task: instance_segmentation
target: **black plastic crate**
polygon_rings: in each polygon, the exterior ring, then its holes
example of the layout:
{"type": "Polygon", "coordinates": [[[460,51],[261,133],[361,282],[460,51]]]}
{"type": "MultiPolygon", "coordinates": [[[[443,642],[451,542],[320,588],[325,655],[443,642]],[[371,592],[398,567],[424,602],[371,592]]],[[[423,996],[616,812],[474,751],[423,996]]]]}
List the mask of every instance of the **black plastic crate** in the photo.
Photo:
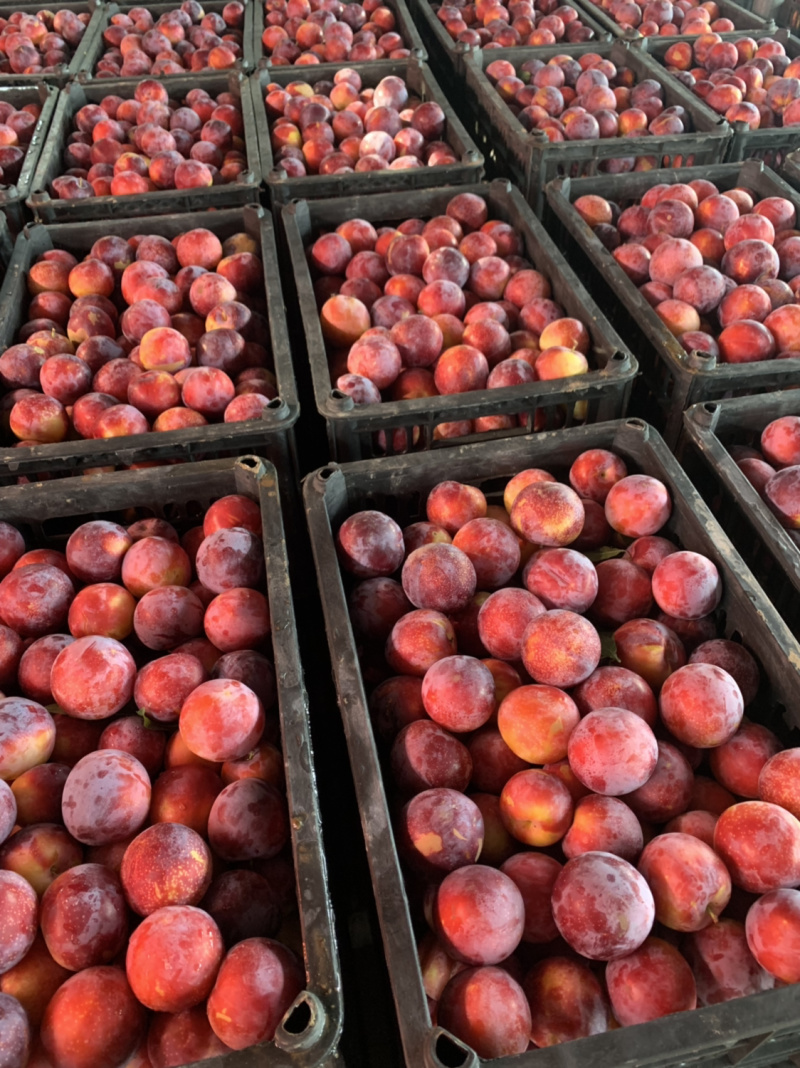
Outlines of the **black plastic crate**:
{"type": "Polygon", "coordinates": [[[780,524],[756,490],[738,467],[728,449],[736,444],[760,449],[760,434],[770,422],[783,416],[800,415],[800,397],[795,390],[695,404],[683,415],[687,441],[682,452],[682,459],[696,485],[709,503],[775,606],[795,633],[800,635],[800,547],[780,524]]]}
{"type": "MultiPolygon", "coordinates": [[[[112,25],[111,19],[114,14],[126,13],[136,4],[111,2],[102,5],[102,15],[90,48],[80,69],[83,73],[82,82],[86,83],[90,77],[99,82],[108,83],[110,92],[116,92],[116,85],[141,80],[128,76],[112,76],[96,72],[96,65],[107,48],[102,35],[112,25]]],[[[245,8],[242,32],[242,53],[232,70],[247,72],[250,68],[244,58],[247,34],[252,31],[252,8],[254,4],[249,0],[240,0],[245,8]]],[[[187,70],[181,75],[157,75],[158,80],[164,79],[166,84],[171,88],[174,78],[189,76],[196,78],[198,85],[205,86],[206,78],[228,74],[227,70],[221,71],[208,68],[198,72],[187,70]]],[[[156,22],[161,15],[180,9],[179,0],[149,4],[148,8],[156,22]]],[[[203,5],[204,14],[213,13],[221,14],[227,0],[207,0],[203,5]]],[[[150,77],[149,73],[141,77],[150,77]]]]}
{"type": "Polygon", "coordinates": [[[27,204],[39,222],[58,223],[82,220],[106,220],[112,217],[189,212],[246,204],[257,201],[260,187],[258,144],[248,83],[242,72],[223,72],[213,75],[195,75],[191,73],[167,79],[171,99],[183,99],[190,90],[199,86],[214,95],[227,91],[241,100],[248,170],[241,173],[235,182],[199,189],[154,191],[132,196],[105,196],[71,200],[52,197],[49,191],[51,181],[63,173],[62,152],[73,126],[73,117],[80,108],[89,103],[97,104],[110,93],[131,99],[141,79],[100,79],[83,83],[73,82],[58,93],[49,134],[30,187],[27,204]]]}
{"type": "Polygon", "coordinates": [[[792,988],[777,990],[535,1051],[504,1060],[481,1061],[471,1049],[431,1022],[417,957],[415,932],[395,845],[389,809],[333,535],[346,517],[363,508],[386,509],[402,525],[424,517],[426,493],[444,477],[480,486],[491,501],[501,500],[506,479],[524,468],[543,467],[563,475],[580,452],[593,448],[611,449],[624,458],[630,469],[656,476],[668,486],[674,504],[667,530],[686,549],[702,553],[715,561],[725,585],[719,615],[726,637],[740,639],[758,658],[769,691],[762,705],[771,725],[784,713],[798,725],[800,647],[659,435],[642,421],[633,419],[486,445],[471,445],[450,454],[446,466],[432,455],[409,463],[403,458],[322,468],[305,479],[304,499],[322,599],[341,714],[345,727],[407,1068],[475,1068],[488,1063],[518,1068],[571,1068],[590,1064],[594,1068],[675,1068],[679,1065],[729,1068],[731,1063],[769,1067],[800,1049],[800,1012],[792,988]]]}
{"type": "MultiPolygon", "coordinates": [[[[800,134],[796,127],[782,127],[751,130],[745,121],[729,124],[733,130],[725,162],[740,162],[747,159],[758,159],[777,171],[781,167],[787,155],[800,144],[800,134]]],[[[759,36],[767,35],[783,44],[787,55],[793,59],[800,56],[800,39],[792,37],[785,28],[771,32],[768,28],[763,31],[750,31],[746,34],[728,34],[722,35],[725,40],[735,40],[744,36],[759,36]]],[[[677,40],[692,38],[661,38],[649,37],[637,42],[656,60],[661,68],[660,76],[675,80],[663,67],[663,55],[670,44],[677,40]]],[[[695,100],[699,99],[689,90],[695,100]]]]}
{"type": "MultiPolygon", "coordinates": [[[[425,60],[428,56],[417,28],[412,19],[405,0],[382,0],[381,6],[389,7],[394,13],[396,22],[394,32],[399,33],[403,40],[403,47],[410,49],[411,54],[425,60]]],[[[266,27],[264,0],[253,0],[253,32],[246,41],[245,59],[252,68],[280,66],[272,63],[271,58],[264,53],[261,37],[266,27]]],[[[346,61],[335,64],[335,67],[360,65],[346,61]]],[[[305,73],[305,64],[299,64],[301,75],[305,73]]],[[[294,69],[298,64],[292,64],[287,69],[294,69]]]]}
{"type": "MultiPolygon", "coordinates": [[[[412,0],[412,13],[419,25],[423,35],[431,47],[431,55],[442,71],[446,71],[449,76],[462,80],[465,76],[465,54],[471,51],[471,46],[453,40],[438,17],[438,10],[443,5],[442,0],[412,0]]],[[[604,42],[623,34],[622,28],[615,24],[612,30],[602,22],[590,0],[565,0],[568,4],[576,10],[583,24],[592,29],[595,35],[591,43],[604,42]]],[[[557,44],[566,52],[573,46],[564,39],[557,44]]],[[[500,54],[493,58],[503,58],[507,49],[497,50],[500,54]]]]}
{"type": "Polygon", "coordinates": [[[403,193],[379,194],[368,197],[295,202],[284,209],[283,216],[318,411],[327,423],[330,455],[339,460],[366,459],[393,451],[394,431],[404,431],[404,441],[416,441],[412,451],[426,451],[438,445],[449,446],[469,440],[487,440],[488,434],[435,442],[432,434],[437,424],[469,420],[486,415],[524,416],[524,427],[491,432],[493,436],[525,435],[535,428],[552,428],[563,405],[567,425],[574,423],[576,402],[586,401],[585,422],[595,422],[624,415],[638,365],[515,188],[500,179],[492,183],[417,191],[412,201],[403,193]],[[327,355],[305,249],[323,231],[332,229],[348,218],[360,217],[379,224],[404,219],[411,213],[426,218],[442,214],[449,200],[459,192],[471,192],[486,198],[491,218],[507,221],[524,237],[527,258],[552,281],[553,296],[565,309],[567,314],[584,321],[590,333],[597,367],[583,375],[544,382],[423,399],[354,406],[351,398],[332,387],[327,355]]]}
{"type": "Polygon", "coordinates": [[[87,222],[52,226],[32,225],[18,238],[0,295],[0,352],[13,344],[28,301],[26,280],[29,267],[44,250],[57,247],[65,248],[80,256],[88,252],[95,240],[112,230],[125,239],[140,233],[155,233],[168,238],[193,228],[206,227],[223,239],[244,230],[258,240],[262,255],[270,334],[269,340],[279,394],[264,412],[261,420],[213,425],[105,439],[79,440],[21,448],[5,445],[0,448],[0,479],[5,477],[70,474],[89,468],[124,465],[149,461],[189,460],[241,454],[257,450],[278,469],[284,499],[290,501],[295,492],[296,472],[294,430],[299,411],[272,221],[265,209],[257,206],[201,213],[127,219],[117,218],[111,222],[87,222]]]}
{"type": "Polygon", "coordinates": [[[25,211],[25,201],[34,186],[34,175],[49,138],[51,126],[59,96],[58,87],[38,79],[35,84],[11,87],[4,82],[0,87],[0,101],[8,102],[18,109],[29,103],[38,103],[43,108],[23,160],[19,177],[15,185],[0,186],[0,212],[5,215],[12,232],[16,233],[30,216],[25,211]]]}
{"type": "Polygon", "coordinates": [[[677,135],[640,138],[613,138],[551,143],[542,130],[526,131],[485,75],[485,68],[497,58],[510,61],[516,68],[533,54],[530,49],[476,50],[464,57],[469,103],[483,129],[486,143],[479,145],[487,159],[493,157],[499,172],[505,171],[518,186],[539,216],[543,210],[545,184],[559,177],[603,177],[602,165],[607,161],[622,158],[654,158],[665,167],[695,166],[719,163],[725,159],[731,134],[729,124],[700,101],[688,89],[672,78],[648,55],[618,40],[613,42],[570,46],[555,45],[536,50],[536,56],[546,62],[557,55],[568,54],[575,58],[593,52],[633,70],[637,83],[645,79],[654,79],[663,85],[666,106],[682,105],[692,120],[693,131],[677,135]]]}
{"type": "Polygon", "coordinates": [[[63,550],[68,534],[78,523],[97,518],[122,520],[133,507],[141,515],[162,517],[172,523],[196,525],[211,502],[234,492],[260,503],[273,649],[297,894],[307,985],[286,1013],[273,1041],[209,1061],[219,1068],[316,1068],[337,1063],[336,1054],[343,1018],[340,971],[327,878],[309,724],[309,706],[301,663],[286,549],[286,536],[275,468],[258,456],[244,456],[240,461],[214,461],[170,468],[70,481],[68,493],[63,482],[7,488],[0,491],[0,518],[22,530],[29,548],[45,546],[63,550]]]}
{"type": "MultiPolygon", "coordinates": [[[[264,100],[266,86],[273,83],[283,86],[301,79],[297,67],[273,67],[261,70],[252,75],[253,109],[258,136],[262,178],[266,183],[273,209],[295,199],[351,196],[371,193],[404,192],[441,185],[459,185],[478,182],[483,178],[483,157],[456,115],[428,65],[415,57],[406,60],[360,64],[356,66],[364,87],[374,87],[385,77],[392,75],[402,77],[409,89],[423,101],[436,101],[442,108],[447,119],[443,139],[454,149],[457,159],[455,164],[407,170],[363,172],[340,175],[313,175],[293,179],[274,163],[269,126],[264,100]]],[[[339,67],[335,64],[323,64],[304,69],[303,79],[312,84],[322,80],[332,80],[339,67]]]]}
{"type": "Polygon", "coordinates": [[[659,183],[679,183],[701,178],[714,182],[722,191],[742,184],[762,198],[772,196],[788,197],[800,213],[800,195],[757,160],[744,163],[692,169],[663,170],[617,176],[598,176],[588,180],[559,179],[546,188],[548,210],[553,213],[552,228],[576,255],[583,258],[588,286],[640,360],[642,380],[649,394],[645,402],[650,420],[657,423],[668,443],[674,448],[682,431],[682,412],[692,404],[733,395],[762,393],[783,385],[789,387],[800,382],[800,359],[771,360],[742,364],[718,363],[714,356],[700,352],[686,353],[681,344],[666,328],[652,308],[572,205],[579,196],[590,193],[608,198],[624,206],[638,200],[652,186],[659,183]]]}
{"type": "MultiPolygon", "coordinates": [[[[2,75],[2,86],[16,87],[35,86],[41,81],[62,87],[80,72],[87,69],[87,57],[94,44],[102,24],[104,7],[102,0],[70,0],[53,5],[57,11],[71,11],[77,14],[90,13],[91,17],[84,33],[68,64],[60,65],[54,73],[22,74],[7,73],[2,75]]],[[[12,13],[19,12],[35,15],[45,7],[40,3],[29,3],[13,4],[5,3],[0,8],[0,17],[8,18],[12,13]]]]}
{"type": "MultiPolygon", "coordinates": [[[[725,40],[730,40],[735,33],[746,32],[752,36],[770,34],[775,30],[775,22],[770,18],[765,18],[750,9],[731,0],[716,0],[720,18],[726,18],[734,23],[734,31],[723,32],[720,36],[725,40]]],[[[616,33],[638,42],[649,42],[666,41],[671,43],[696,40],[695,35],[677,35],[644,37],[635,29],[624,32],[621,26],[593,0],[585,0],[595,15],[599,23],[616,33]]]]}

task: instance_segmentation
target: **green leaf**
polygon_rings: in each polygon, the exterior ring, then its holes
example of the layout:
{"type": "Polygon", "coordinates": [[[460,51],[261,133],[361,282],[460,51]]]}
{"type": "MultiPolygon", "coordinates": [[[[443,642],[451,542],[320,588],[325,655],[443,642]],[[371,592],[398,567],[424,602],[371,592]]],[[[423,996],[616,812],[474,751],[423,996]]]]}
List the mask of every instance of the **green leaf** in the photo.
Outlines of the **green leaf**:
{"type": "Polygon", "coordinates": [[[615,641],[612,632],[608,631],[600,631],[601,645],[601,659],[606,660],[611,660],[617,663],[620,662],[616,647],[615,641]]]}
{"type": "Polygon", "coordinates": [[[584,554],[595,564],[611,559],[617,558],[623,555],[626,550],[611,546],[604,546],[600,548],[584,554]]]}

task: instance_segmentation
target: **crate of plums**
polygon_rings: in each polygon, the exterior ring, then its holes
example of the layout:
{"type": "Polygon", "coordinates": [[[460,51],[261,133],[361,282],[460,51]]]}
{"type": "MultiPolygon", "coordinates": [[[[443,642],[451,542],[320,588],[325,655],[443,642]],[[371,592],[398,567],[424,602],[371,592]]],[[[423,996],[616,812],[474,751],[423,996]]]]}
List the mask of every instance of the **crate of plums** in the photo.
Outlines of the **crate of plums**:
{"type": "Polygon", "coordinates": [[[468,105],[474,110],[485,141],[478,145],[488,158],[490,147],[497,164],[515,181],[539,215],[542,211],[545,185],[559,176],[584,177],[657,168],[713,164],[724,161],[731,134],[729,124],[678,82],[666,76],[657,63],[643,51],[620,42],[576,45],[567,49],[560,45],[539,49],[474,50],[465,59],[468,105]]]}
{"type": "Polygon", "coordinates": [[[725,40],[718,34],[710,34],[674,45],[664,39],[650,37],[642,46],[668,71],[716,113],[724,117],[732,125],[733,133],[727,158],[729,162],[756,158],[778,171],[789,153],[797,147],[800,129],[800,41],[783,29],[769,36],[752,30],[752,36],[738,34],[725,40]]]}
{"type": "Polygon", "coordinates": [[[56,11],[31,3],[0,5],[0,75],[5,86],[34,86],[40,81],[63,86],[70,79],[87,69],[88,58],[102,25],[105,5],[95,0],[70,0],[59,4],[56,11]]]}
{"type": "Polygon", "coordinates": [[[404,192],[432,186],[457,185],[479,182],[483,176],[483,159],[426,63],[413,57],[389,64],[377,62],[341,69],[327,65],[314,67],[302,78],[295,69],[268,68],[252,75],[253,109],[258,133],[262,173],[273,209],[294,199],[351,196],[367,193],[404,192]]]}
{"type": "Polygon", "coordinates": [[[87,219],[104,221],[111,217],[186,212],[257,202],[260,186],[258,144],[248,80],[239,71],[202,77],[202,84],[190,73],[175,77],[115,80],[113,85],[102,79],[72,83],[59,92],[49,134],[36,168],[27,202],[39,222],[56,223],[87,219]]]}
{"type": "Polygon", "coordinates": [[[202,5],[196,0],[163,0],[148,7],[133,7],[112,2],[105,5],[101,24],[84,66],[84,75],[103,80],[138,78],[169,78],[175,75],[212,75],[227,70],[246,70],[248,65],[244,61],[244,40],[253,7],[249,0],[210,0],[202,5]]]}
{"type": "Polygon", "coordinates": [[[795,389],[752,397],[730,398],[696,404],[684,414],[686,434],[691,447],[684,450],[683,460],[695,484],[710,503],[775,606],[797,634],[800,624],[800,493],[798,489],[800,470],[800,403],[795,389]]]}
{"type": "Polygon", "coordinates": [[[587,6],[603,26],[618,35],[623,34],[627,39],[655,41],[666,36],[674,43],[676,36],[681,41],[691,41],[710,33],[722,34],[745,33],[763,34],[775,30],[775,21],[764,17],[731,0],[679,0],[675,4],[669,0],[585,0],[587,6]]]}
{"type": "Polygon", "coordinates": [[[335,1057],[342,1021],[341,981],[323,851],[304,681],[299,653],[276,471],[270,463],[250,454],[238,460],[214,461],[91,479],[15,487],[0,491],[0,601],[3,605],[0,718],[0,1030],[6,1068],[38,1064],[84,1068],[125,1064],[184,1065],[209,1058],[224,1067],[315,1068],[335,1057]]]}
{"type": "Polygon", "coordinates": [[[663,425],[665,437],[673,447],[681,435],[683,410],[693,404],[732,395],[761,393],[796,385],[800,371],[800,307],[797,302],[800,243],[794,229],[800,196],[758,160],[739,164],[580,180],[560,179],[547,188],[548,207],[575,255],[582,256],[590,289],[638,357],[652,417],[663,425]]]}
{"type": "Polygon", "coordinates": [[[0,381],[2,420],[0,459],[5,479],[49,477],[86,470],[241,454],[259,449],[278,469],[286,497],[294,481],[294,426],[299,413],[271,216],[255,204],[243,209],[48,226],[32,225],[19,237],[0,295],[0,381]]]}
{"type": "Polygon", "coordinates": [[[35,171],[46,145],[59,94],[57,86],[39,81],[38,85],[17,87],[0,86],[0,209],[13,233],[17,233],[29,216],[25,209],[25,200],[33,189],[35,171]]]}
{"type": "Polygon", "coordinates": [[[451,85],[464,78],[464,54],[473,48],[542,47],[559,44],[567,50],[570,44],[607,41],[613,36],[590,12],[591,6],[587,4],[582,6],[580,0],[561,3],[557,0],[482,0],[474,4],[460,3],[443,3],[439,0],[413,0],[413,12],[425,30],[433,54],[451,85]]]}
{"type": "Polygon", "coordinates": [[[244,53],[254,66],[303,66],[316,63],[355,64],[408,58],[412,53],[423,59],[427,56],[421,37],[404,0],[366,0],[344,3],[339,0],[256,0],[254,7],[254,31],[248,42],[252,51],[244,53]]]}
{"type": "Polygon", "coordinates": [[[407,1068],[477,1068],[485,1064],[538,1068],[703,1065],[775,1065],[800,1051],[796,982],[800,979],[800,751],[797,741],[800,647],[661,438],[647,423],[632,419],[414,457],[327,466],[305,479],[304,495],[340,706],[352,764],[407,1068]]]}
{"type": "Polygon", "coordinates": [[[330,455],[339,460],[354,460],[461,444],[478,436],[501,437],[618,417],[625,412],[638,366],[519,193],[506,181],[418,191],[412,197],[399,193],[327,200],[294,202],[282,210],[318,411],[327,422],[330,455]]]}

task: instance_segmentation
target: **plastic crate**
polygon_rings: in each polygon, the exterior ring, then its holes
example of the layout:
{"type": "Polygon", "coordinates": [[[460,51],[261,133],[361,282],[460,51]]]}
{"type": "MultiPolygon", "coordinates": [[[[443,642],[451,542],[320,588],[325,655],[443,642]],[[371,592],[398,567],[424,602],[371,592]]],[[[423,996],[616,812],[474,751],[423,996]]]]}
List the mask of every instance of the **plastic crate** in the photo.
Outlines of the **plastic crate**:
{"type": "MultiPolygon", "coordinates": [[[[720,18],[726,18],[734,23],[735,31],[720,34],[723,40],[729,40],[737,33],[746,32],[752,35],[772,33],[775,28],[775,23],[771,17],[763,17],[750,9],[731,0],[716,0],[720,18]]],[[[695,35],[679,35],[642,37],[636,29],[623,34],[622,28],[611,16],[592,0],[585,0],[601,25],[636,42],[647,42],[667,40],[671,43],[696,40],[695,35]]]]}
{"type": "MultiPolygon", "coordinates": [[[[411,49],[411,54],[427,60],[427,54],[417,29],[410,15],[406,0],[382,0],[382,5],[393,10],[396,20],[395,31],[402,36],[404,47],[411,49]]],[[[264,67],[268,68],[273,66],[270,57],[264,54],[261,39],[263,32],[266,27],[264,0],[253,0],[254,11],[253,32],[246,41],[245,60],[253,67],[259,68],[264,67]]],[[[361,65],[344,61],[336,64],[336,67],[361,65]]],[[[305,74],[304,64],[300,64],[301,73],[305,74]]],[[[294,69],[298,64],[293,64],[287,69],[294,69]]]]}
{"type": "MultiPolygon", "coordinates": [[[[346,733],[407,1068],[477,1068],[485,1063],[468,1047],[431,1022],[417,958],[414,927],[394,841],[391,819],[333,536],[344,519],[361,508],[385,509],[402,525],[424,518],[426,493],[444,477],[480,486],[492,502],[501,500],[506,479],[524,468],[543,467],[563,476],[578,454],[589,448],[609,448],[623,457],[631,470],[653,475],[668,485],[674,506],[667,530],[686,548],[713,558],[723,578],[724,593],[718,612],[726,636],[739,638],[759,660],[768,692],[757,712],[751,705],[750,716],[776,722],[785,711],[800,725],[800,647],[658,434],[641,420],[627,420],[485,445],[471,445],[449,454],[446,466],[433,456],[415,459],[412,465],[402,458],[322,468],[305,479],[304,496],[340,707],[346,733]]],[[[729,1068],[731,1063],[773,1066],[783,1057],[800,1049],[800,1016],[796,994],[789,987],[536,1051],[492,1063],[517,1068],[566,1068],[585,1064],[597,1068],[661,1068],[702,1064],[712,1068],[729,1068]]]]}
{"type": "MultiPolygon", "coordinates": [[[[92,14],[85,32],[69,63],[60,65],[54,73],[22,74],[6,73],[2,75],[2,85],[12,87],[35,86],[42,81],[62,87],[81,71],[87,69],[87,54],[93,46],[102,24],[104,5],[102,0],[70,0],[54,5],[57,11],[71,11],[77,14],[88,12],[92,14]]],[[[29,3],[13,4],[5,3],[0,8],[0,18],[8,18],[11,14],[18,12],[35,15],[45,7],[40,3],[29,3]]]]}
{"type": "MultiPolygon", "coordinates": [[[[788,153],[800,145],[800,134],[796,127],[782,127],[751,130],[745,122],[738,121],[731,124],[732,134],[725,162],[738,162],[753,158],[761,160],[768,166],[776,170],[781,167],[788,153]]],[[[673,38],[651,37],[637,42],[659,63],[661,79],[665,76],[674,81],[663,66],[663,55],[673,41],[690,38],[673,38]]],[[[800,55],[800,39],[792,37],[786,29],[771,31],[765,29],[764,34],[782,43],[788,56],[793,59],[800,55]]],[[[723,38],[729,40],[741,39],[742,34],[724,34],[723,38]]],[[[761,35],[761,32],[744,34],[744,36],[761,35]]],[[[697,100],[691,90],[686,90],[697,100]]]]}
{"type": "Polygon", "coordinates": [[[553,426],[560,406],[565,406],[568,423],[573,423],[576,402],[587,401],[586,421],[593,422],[624,415],[638,366],[521,196],[509,183],[498,179],[494,183],[418,191],[411,200],[403,193],[379,194],[370,197],[294,202],[282,211],[291,258],[318,413],[326,420],[331,457],[341,460],[367,459],[394,450],[394,431],[405,431],[400,437],[415,442],[414,452],[471,440],[487,440],[485,434],[435,443],[433,433],[437,424],[473,419],[482,415],[523,415],[526,426],[493,432],[494,436],[525,435],[541,422],[543,429],[553,426]],[[524,236],[527,257],[551,280],[553,296],[571,316],[584,320],[590,333],[598,369],[571,378],[468,393],[354,407],[352,399],[332,387],[326,350],[305,249],[322,231],[332,229],[344,220],[359,216],[379,225],[404,219],[411,213],[426,218],[443,213],[449,200],[458,192],[473,192],[487,199],[490,217],[507,221],[524,236]],[[381,431],[385,438],[385,446],[375,439],[381,431]]]}
{"type": "Polygon", "coordinates": [[[800,547],[780,524],[760,495],[737,466],[727,449],[733,445],[746,445],[760,449],[760,434],[771,421],[783,416],[800,416],[800,396],[795,389],[782,392],[702,403],[692,406],[684,415],[686,435],[691,448],[684,446],[682,460],[698,488],[709,503],[775,606],[795,633],[800,635],[800,547]]]}
{"type": "MultiPolygon", "coordinates": [[[[692,120],[694,131],[676,135],[641,138],[614,138],[551,143],[542,130],[526,131],[486,77],[485,68],[498,57],[495,50],[476,50],[465,55],[465,65],[469,102],[483,128],[486,144],[480,146],[488,160],[492,154],[498,168],[506,170],[539,215],[543,210],[545,184],[559,177],[602,176],[602,164],[614,159],[647,157],[654,158],[666,167],[709,165],[725,160],[731,133],[730,126],[676,80],[666,76],[666,72],[646,53],[618,40],[608,43],[569,46],[568,54],[575,58],[593,52],[633,70],[637,82],[653,78],[663,86],[666,105],[682,105],[692,120]]],[[[518,66],[533,54],[527,49],[504,49],[499,57],[518,66]]],[[[536,55],[545,62],[566,51],[562,44],[536,50],[536,55]]]]}
{"type": "Polygon", "coordinates": [[[656,183],[679,183],[702,177],[715,183],[723,191],[742,184],[760,197],[777,196],[790,198],[800,213],[800,195],[759,161],[695,169],[662,170],[616,176],[597,176],[589,180],[560,179],[548,186],[546,193],[548,208],[554,215],[552,230],[560,230],[560,240],[569,245],[574,254],[584,258],[586,283],[603,308],[608,308],[611,320],[639,358],[642,380],[649,392],[645,403],[650,421],[657,422],[668,443],[674,448],[682,430],[682,412],[692,404],[733,395],[761,393],[800,382],[800,358],[742,364],[718,363],[714,355],[698,352],[687,354],[680,343],[666,328],[653,309],[571,204],[581,195],[591,193],[611,199],[624,207],[637,200],[656,183]]]}
{"type": "MultiPolygon", "coordinates": [[[[110,77],[95,73],[95,66],[107,48],[102,35],[110,27],[112,16],[130,10],[132,4],[111,2],[104,5],[100,22],[84,62],[80,69],[84,74],[84,83],[89,75],[95,80],[109,85],[109,92],[115,92],[118,84],[126,85],[132,81],[136,82],[141,79],[128,77],[110,77]]],[[[248,32],[252,32],[252,0],[240,0],[245,8],[242,32],[242,54],[232,69],[247,73],[250,68],[244,58],[245,42],[248,32]]],[[[158,75],[158,81],[164,80],[171,87],[174,78],[189,75],[197,79],[196,84],[204,86],[207,78],[228,73],[208,68],[202,72],[186,71],[184,75],[158,75]]],[[[149,4],[148,8],[156,22],[162,14],[181,9],[179,0],[149,4]]],[[[222,13],[227,0],[207,0],[203,5],[203,13],[222,13]]]]}
{"type": "MultiPolygon", "coordinates": [[[[431,46],[431,57],[437,64],[441,72],[447,72],[446,76],[461,79],[465,78],[464,55],[471,50],[470,46],[453,40],[438,17],[438,9],[443,5],[441,0],[412,0],[411,11],[420,28],[422,35],[431,46]]],[[[622,36],[623,30],[614,23],[614,30],[602,24],[590,0],[568,0],[569,5],[578,11],[581,21],[595,32],[594,42],[608,41],[613,37],[622,36]]],[[[564,39],[561,44],[566,52],[571,46],[564,39]]],[[[503,49],[500,56],[494,58],[502,58],[507,50],[503,49]]]]}
{"type": "MultiPolygon", "coordinates": [[[[295,458],[294,427],[299,411],[272,221],[267,211],[257,205],[214,212],[113,220],[113,231],[126,239],[138,233],[155,233],[168,238],[193,228],[206,227],[223,239],[237,232],[246,231],[259,242],[263,263],[271,348],[279,394],[264,412],[262,420],[212,425],[106,439],[79,440],[21,448],[0,445],[0,478],[74,473],[89,468],[156,460],[199,459],[258,451],[278,468],[283,496],[289,501],[295,491],[295,458]]],[[[86,254],[96,240],[111,229],[111,223],[85,222],[52,226],[32,225],[18,238],[0,295],[0,352],[13,343],[27,304],[27,271],[42,251],[56,247],[65,248],[80,256],[86,254]]]]}
{"type": "Polygon", "coordinates": [[[191,89],[201,87],[213,95],[228,91],[240,98],[243,116],[245,149],[249,169],[241,173],[236,182],[200,189],[162,190],[130,196],[104,196],[70,200],[51,197],[49,190],[51,181],[63,173],[62,152],[73,126],[73,117],[80,108],[89,103],[97,104],[110,93],[131,99],[141,79],[100,79],[83,83],[73,82],[58,93],[51,128],[32,181],[27,203],[39,222],[58,223],[82,220],[107,220],[113,217],[188,212],[247,204],[258,200],[260,185],[258,145],[248,81],[241,72],[219,72],[213,75],[196,75],[189,73],[167,79],[171,97],[183,99],[191,89]]]}
{"type": "Polygon", "coordinates": [[[196,525],[211,502],[231,493],[242,494],[260,503],[272,640],[298,902],[307,984],[284,1017],[273,1042],[213,1059],[218,1068],[312,1068],[331,1063],[341,1032],[343,1013],[339,965],[322,840],[313,757],[308,722],[309,708],[300,659],[286,548],[286,539],[275,468],[267,461],[252,455],[237,461],[212,461],[184,467],[72,480],[66,493],[64,484],[55,483],[16,487],[0,491],[0,518],[22,530],[28,545],[63,549],[69,533],[78,523],[97,518],[123,520],[131,508],[175,522],[196,525]]]}
{"type": "Polygon", "coordinates": [[[25,201],[34,186],[34,174],[47,143],[59,95],[58,86],[38,80],[36,84],[14,87],[4,83],[0,85],[0,100],[19,108],[29,103],[41,103],[42,110],[25,155],[19,177],[15,185],[0,186],[0,211],[6,218],[13,234],[17,232],[28,218],[25,208],[25,201]]]}
{"type": "MultiPolygon", "coordinates": [[[[273,67],[256,72],[252,77],[253,107],[260,151],[262,178],[266,183],[273,209],[294,199],[351,196],[371,193],[402,192],[443,185],[459,185],[478,182],[483,178],[483,157],[461,123],[426,63],[413,56],[407,60],[361,64],[357,66],[364,87],[374,87],[387,75],[402,77],[410,90],[424,101],[431,100],[441,105],[446,117],[446,127],[442,138],[454,149],[458,162],[450,165],[406,170],[388,170],[338,175],[314,175],[293,179],[274,164],[269,125],[264,100],[266,86],[272,82],[282,86],[300,80],[297,67],[273,67]]],[[[326,64],[311,67],[303,76],[311,85],[323,79],[332,81],[340,65],[326,64]]]]}

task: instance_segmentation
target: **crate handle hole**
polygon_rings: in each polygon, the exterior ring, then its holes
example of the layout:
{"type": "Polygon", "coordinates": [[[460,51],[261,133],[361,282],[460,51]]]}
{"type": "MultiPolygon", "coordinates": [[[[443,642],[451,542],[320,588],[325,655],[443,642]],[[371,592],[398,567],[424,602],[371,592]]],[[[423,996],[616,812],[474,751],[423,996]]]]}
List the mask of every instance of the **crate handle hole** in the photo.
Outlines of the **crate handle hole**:
{"type": "Polygon", "coordinates": [[[443,1068],[462,1068],[470,1063],[470,1053],[464,1046],[454,1041],[449,1035],[441,1034],[437,1039],[435,1047],[436,1055],[443,1068]]]}
{"type": "Polygon", "coordinates": [[[311,1022],[312,1016],[311,1008],[307,1001],[303,999],[294,1009],[290,1014],[283,1022],[283,1029],[290,1034],[295,1035],[299,1035],[306,1031],[311,1022]]]}

